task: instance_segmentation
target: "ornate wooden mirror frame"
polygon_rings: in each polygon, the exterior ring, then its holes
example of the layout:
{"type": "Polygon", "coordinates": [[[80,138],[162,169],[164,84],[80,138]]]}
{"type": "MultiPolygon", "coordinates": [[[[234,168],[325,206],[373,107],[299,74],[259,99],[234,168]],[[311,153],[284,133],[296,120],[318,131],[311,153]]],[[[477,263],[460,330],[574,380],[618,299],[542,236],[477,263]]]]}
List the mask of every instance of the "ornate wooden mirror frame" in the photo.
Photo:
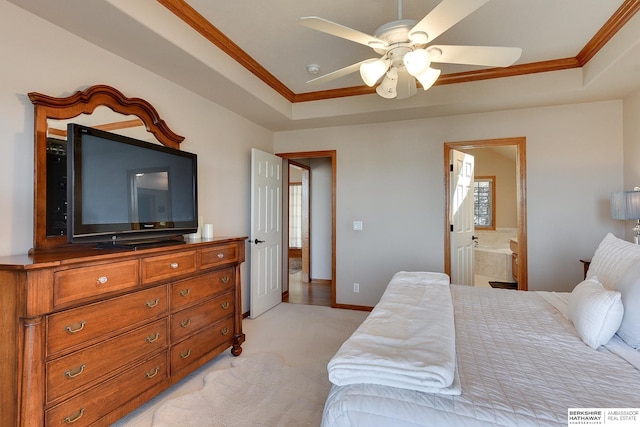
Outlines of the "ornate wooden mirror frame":
{"type": "Polygon", "coordinates": [[[83,91],[79,91],[66,98],[57,98],[33,92],[28,94],[29,98],[34,105],[34,138],[34,161],[34,247],[31,251],[44,250],[59,247],[67,244],[67,236],[47,235],[47,146],[48,120],[67,120],[83,114],[91,114],[98,106],[105,106],[117,113],[125,115],[135,115],[142,121],[148,131],[163,145],[178,149],[184,138],[170,130],[152,105],[140,98],[128,98],[119,91],[107,85],[95,85],[83,91]]]}

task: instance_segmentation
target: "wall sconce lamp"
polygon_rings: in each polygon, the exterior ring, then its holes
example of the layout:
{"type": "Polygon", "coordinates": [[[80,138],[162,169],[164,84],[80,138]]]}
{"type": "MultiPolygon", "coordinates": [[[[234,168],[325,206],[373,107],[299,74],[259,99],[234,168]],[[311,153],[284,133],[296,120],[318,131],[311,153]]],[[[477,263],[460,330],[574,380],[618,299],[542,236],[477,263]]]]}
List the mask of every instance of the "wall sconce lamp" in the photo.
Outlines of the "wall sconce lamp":
{"type": "Polygon", "coordinates": [[[640,187],[636,187],[631,191],[616,192],[611,194],[611,206],[610,204],[612,218],[622,220],[633,220],[637,221],[633,229],[635,233],[634,240],[636,244],[640,244],[640,187]]]}

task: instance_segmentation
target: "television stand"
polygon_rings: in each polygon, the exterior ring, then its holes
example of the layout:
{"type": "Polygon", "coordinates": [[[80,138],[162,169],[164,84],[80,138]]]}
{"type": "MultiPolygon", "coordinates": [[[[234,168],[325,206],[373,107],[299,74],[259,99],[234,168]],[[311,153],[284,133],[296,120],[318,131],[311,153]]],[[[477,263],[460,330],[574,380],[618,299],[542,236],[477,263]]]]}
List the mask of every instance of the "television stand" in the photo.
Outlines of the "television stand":
{"type": "Polygon", "coordinates": [[[96,245],[98,249],[118,249],[135,250],[152,248],[183,244],[186,244],[185,240],[181,240],[170,238],[166,239],[150,239],[122,241],[118,241],[114,242],[110,241],[106,242],[100,242],[96,245]]]}

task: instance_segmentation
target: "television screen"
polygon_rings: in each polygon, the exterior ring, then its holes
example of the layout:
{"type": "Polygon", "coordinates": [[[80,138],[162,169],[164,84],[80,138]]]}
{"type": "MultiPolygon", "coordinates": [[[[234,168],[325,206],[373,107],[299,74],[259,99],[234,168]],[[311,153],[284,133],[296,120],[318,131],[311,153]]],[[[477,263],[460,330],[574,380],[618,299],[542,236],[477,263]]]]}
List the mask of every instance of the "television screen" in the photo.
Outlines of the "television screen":
{"type": "Polygon", "coordinates": [[[68,159],[68,241],[73,242],[102,242],[130,244],[132,240],[165,240],[170,237],[197,231],[197,155],[77,124],[68,124],[68,159]]]}

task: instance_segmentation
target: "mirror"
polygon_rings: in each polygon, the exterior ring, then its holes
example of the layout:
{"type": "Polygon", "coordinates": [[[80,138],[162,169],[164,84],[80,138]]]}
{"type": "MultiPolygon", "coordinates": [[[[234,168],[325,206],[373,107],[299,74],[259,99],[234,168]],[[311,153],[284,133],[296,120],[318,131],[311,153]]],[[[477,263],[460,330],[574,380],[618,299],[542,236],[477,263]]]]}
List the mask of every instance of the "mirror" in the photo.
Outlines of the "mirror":
{"type": "MultiPolygon", "coordinates": [[[[66,125],[70,122],[79,123],[150,142],[158,142],[166,146],[178,149],[184,138],[171,131],[151,104],[140,98],[128,98],[114,88],[104,85],[96,85],[65,98],[57,98],[33,92],[27,94],[34,106],[35,135],[34,146],[34,245],[32,252],[67,246],[66,229],[66,125]]],[[[158,200],[158,189],[152,189],[155,193],[154,197],[158,200]]]]}

